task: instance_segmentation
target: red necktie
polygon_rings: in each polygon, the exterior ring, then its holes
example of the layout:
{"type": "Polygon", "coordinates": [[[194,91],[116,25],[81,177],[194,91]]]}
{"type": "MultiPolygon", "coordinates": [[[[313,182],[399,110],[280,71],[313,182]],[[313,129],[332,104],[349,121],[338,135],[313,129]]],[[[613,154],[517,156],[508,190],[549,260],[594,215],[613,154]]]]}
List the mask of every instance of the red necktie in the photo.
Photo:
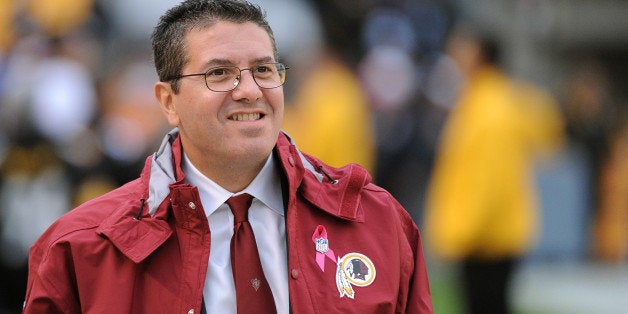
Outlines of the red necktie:
{"type": "Polygon", "coordinates": [[[234,234],[231,241],[231,262],[236,291],[237,311],[239,314],[260,313],[276,313],[274,301],[269,285],[263,273],[252,228],[248,220],[248,210],[252,201],[252,196],[248,194],[243,194],[229,198],[227,202],[234,215],[234,234]]]}

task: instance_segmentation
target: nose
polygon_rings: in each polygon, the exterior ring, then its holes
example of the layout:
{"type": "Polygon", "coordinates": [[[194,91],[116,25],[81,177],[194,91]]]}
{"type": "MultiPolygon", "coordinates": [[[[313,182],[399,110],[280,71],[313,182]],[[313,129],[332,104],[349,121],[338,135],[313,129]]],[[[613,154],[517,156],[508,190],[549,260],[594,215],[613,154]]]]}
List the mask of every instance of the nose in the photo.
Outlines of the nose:
{"type": "Polygon", "coordinates": [[[253,102],[262,97],[262,92],[260,88],[255,81],[250,69],[244,69],[240,71],[240,76],[236,78],[235,85],[236,85],[232,93],[232,97],[237,100],[245,99],[249,102],[253,102]],[[247,75],[243,74],[246,70],[250,73],[247,75]]]}

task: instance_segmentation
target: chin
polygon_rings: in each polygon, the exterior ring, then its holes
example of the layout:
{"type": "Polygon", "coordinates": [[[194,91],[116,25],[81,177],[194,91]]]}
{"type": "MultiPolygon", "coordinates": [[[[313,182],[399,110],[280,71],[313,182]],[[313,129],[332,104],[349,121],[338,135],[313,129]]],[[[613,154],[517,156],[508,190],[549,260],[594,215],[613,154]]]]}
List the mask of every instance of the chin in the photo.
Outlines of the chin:
{"type": "Polygon", "coordinates": [[[272,140],[266,138],[251,138],[244,141],[239,144],[235,149],[241,150],[243,154],[248,155],[266,155],[270,154],[276,143],[276,139],[272,140]]]}

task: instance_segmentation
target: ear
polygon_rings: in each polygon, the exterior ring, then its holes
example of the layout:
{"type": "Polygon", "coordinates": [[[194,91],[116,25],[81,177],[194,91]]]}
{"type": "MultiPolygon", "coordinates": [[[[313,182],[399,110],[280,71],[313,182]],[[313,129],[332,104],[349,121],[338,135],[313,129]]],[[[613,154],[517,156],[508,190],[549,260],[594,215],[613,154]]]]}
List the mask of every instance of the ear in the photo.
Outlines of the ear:
{"type": "Polygon", "coordinates": [[[160,103],[160,106],[170,125],[176,128],[179,124],[179,119],[175,104],[174,103],[175,94],[169,82],[157,82],[154,87],[154,90],[157,101],[160,103]]]}

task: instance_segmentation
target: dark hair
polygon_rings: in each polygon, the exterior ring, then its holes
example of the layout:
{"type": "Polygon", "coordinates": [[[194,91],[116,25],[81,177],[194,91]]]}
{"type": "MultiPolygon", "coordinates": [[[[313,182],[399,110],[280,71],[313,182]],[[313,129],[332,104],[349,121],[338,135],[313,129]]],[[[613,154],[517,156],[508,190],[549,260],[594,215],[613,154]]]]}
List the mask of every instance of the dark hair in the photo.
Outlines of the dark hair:
{"type": "Polygon", "coordinates": [[[473,42],[479,45],[482,61],[492,65],[499,65],[502,61],[502,44],[498,35],[493,29],[486,25],[485,25],[474,19],[462,19],[452,30],[452,34],[458,36],[464,40],[473,42]]]}
{"type": "MultiPolygon", "coordinates": [[[[160,81],[166,81],[181,74],[181,70],[189,60],[186,51],[185,35],[193,28],[203,28],[211,26],[218,21],[225,21],[237,23],[253,22],[266,30],[271,40],[275,59],[279,58],[273,33],[266,19],[266,15],[259,6],[240,0],[186,0],[166,12],[160,19],[151,36],[155,67],[160,81]]],[[[170,80],[174,92],[178,93],[178,80],[170,80]]]]}

